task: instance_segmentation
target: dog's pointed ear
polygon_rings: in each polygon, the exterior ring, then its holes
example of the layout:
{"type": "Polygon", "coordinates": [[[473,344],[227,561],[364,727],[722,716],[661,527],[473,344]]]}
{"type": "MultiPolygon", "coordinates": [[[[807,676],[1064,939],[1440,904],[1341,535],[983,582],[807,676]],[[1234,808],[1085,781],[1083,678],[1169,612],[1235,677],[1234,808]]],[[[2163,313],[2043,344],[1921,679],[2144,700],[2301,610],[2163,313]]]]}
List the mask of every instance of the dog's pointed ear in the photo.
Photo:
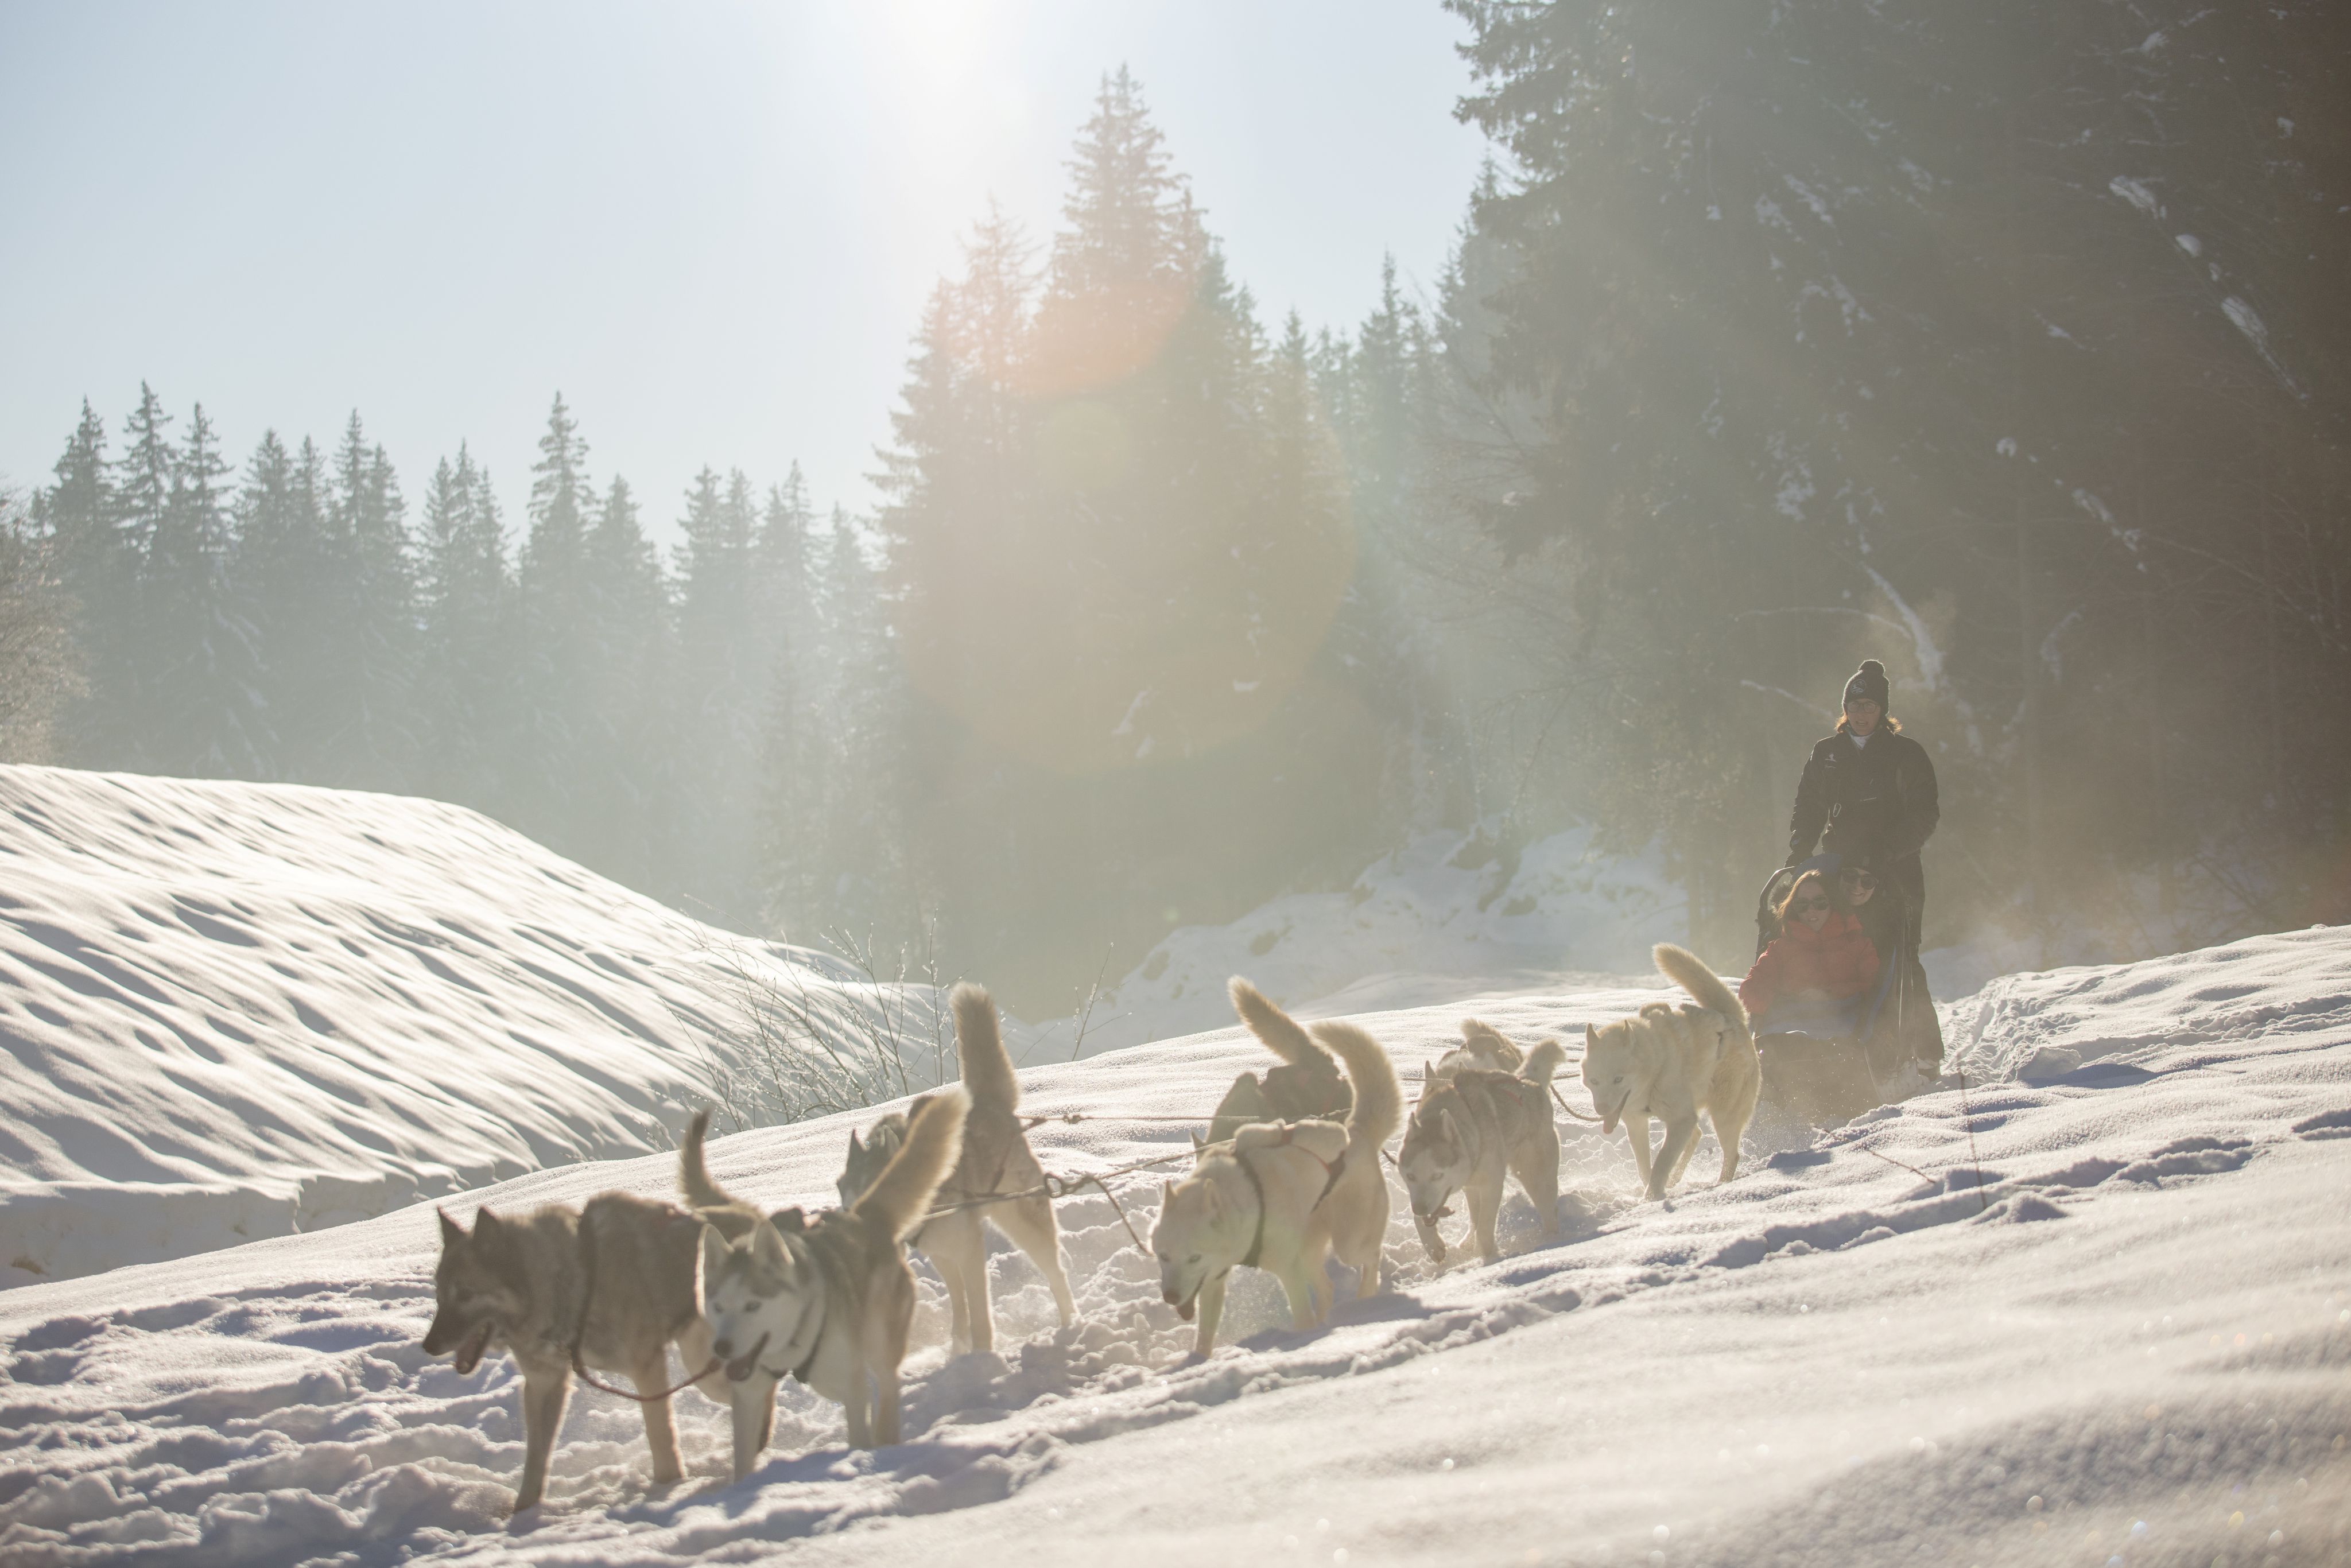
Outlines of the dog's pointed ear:
{"type": "Polygon", "coordinates": [[[1225,1207],[1220,1190],[1214,1182],[1205,1184],[1205,1205],[1208,1217],[1212,1221],[1222,1217],[1225,1207]]]}
{"type": "Polygon", "coordinates": [[[765,1268],[788,1268],[790,1259],[780,1234],[773,1225],[763,1220],[754,1227],[751,1250],[755,1262],[765,1268]]]}
{"type": "Polygon", "coordinates": [[[467,1233],[460,1224],[450,1217],[446,1210],[436,1206],[435,1213],[439,1223],[439,1234],[444,1247],[456,1247],[464,1245],[469,1239],[467,1233]]]}
{"type": "Polygon", "coordinates": [[[724,1269],[729,1250],[728,1242],[715,1226],[705,1224],[702,1227],[697,1257],[696,1299],[698,1305],[708,1281],[724,1269]]]}
{"type": "Polygon", "coordinates": [[[853,1128],[849,1135],[848,1153],[852,1159],[862,1152],[862,1146],[858,1134],[853,1128]]]}
{"type": "Polygon", "coordinates": [[[1200,1132],[1195,1130],[1190,1133],[1190,1136],[1193,1149],[1196,1154],[1207,1146],[1207,1142],[1204,1136],[1200,1132]]]}
{"type": "Polygon", "coordinates": [[[1458,1125],[1448,1108],[1439,1107],[1437,1113],[1442,1135],[1449,1145],[1458,1149],[1462,1143],[1458,1125]]]}
{"type": "Polygon", "coordinates": [[[1163,1207],[1171,1202],[1175,1193],[1175,1185],[1173,1181],[1168,1179],[1163,1179],[1161,1196],[1163,1207]]]}
{"type": "Polygon", "coordinates": [[[485,1205],[478,1207],[475,1223],[472,1235],[474,1240],[480,1241],[488,1239],[502,1223],[491,1208],[485,1205]]]}

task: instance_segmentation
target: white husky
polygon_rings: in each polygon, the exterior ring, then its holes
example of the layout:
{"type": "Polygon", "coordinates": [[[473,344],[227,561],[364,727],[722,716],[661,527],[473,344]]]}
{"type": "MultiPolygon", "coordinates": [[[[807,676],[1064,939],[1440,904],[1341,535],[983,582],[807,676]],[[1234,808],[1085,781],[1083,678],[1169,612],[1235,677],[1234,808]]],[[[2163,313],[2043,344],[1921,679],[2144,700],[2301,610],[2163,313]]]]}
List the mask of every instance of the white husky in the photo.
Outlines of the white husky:
{"type": "Polygon", "coordinates": [[[1761,1085],[1761,1065],[1747,1016],[1738,998],[1701,960],[1679,946],[1659,943],[1652,952],[1659,971],[1683,987],[1698,1006],[1677,1009],[1663,1002],[1646,1004],[1635,1017],[1604,1026],[1589,1026],[1581,1073],[1606,1134],[1623,1119],[1647,1197],[1659,1199],[1679,1179],[1697,1144],[1699,1113],[1707,1114],[1722,1149],[1721,1182],[1736,1176],[1741,1135],[1755,1110],[1761,1085]],[[1666,1134],[1653,1158],[1648,1141],[1648,1117],[1662,1118],[1666,1134]]]}
{"type": "MultiPolygon", "coordinates": [[[[1265,1269],[1280,1280],[1297,1328],[1322,1322],[1334,1294],[1324,1266],[1331,1255],[1358,1270],[1358,1298],[1374,1294],[1390,1201],[1378,1152],[1402,1119],[1402,1088],[1385,1051],[1362,1029],[1330,1020],[1313,1026],[1311,1039],[1340,1058],[1352,1086],[1353,1101],[1345,1124],[1318,1120],[1246,1125],[1228,1142],[1204,1146],[1194,1172],[1182,1182],[1163,1185],[1163,1206],[1152,1235],[1165,1300],[1187,1320],[1198,1312],[1194,1354],[1205,1356],[1213,1346],[1231,1269],[1244,1265],[1265,1269]]],[[[1235,977],[1229,991],[1243,1021],[1287,1060],[1294,1060],[1308,1032],[1244,980],[1235,977]]]]}

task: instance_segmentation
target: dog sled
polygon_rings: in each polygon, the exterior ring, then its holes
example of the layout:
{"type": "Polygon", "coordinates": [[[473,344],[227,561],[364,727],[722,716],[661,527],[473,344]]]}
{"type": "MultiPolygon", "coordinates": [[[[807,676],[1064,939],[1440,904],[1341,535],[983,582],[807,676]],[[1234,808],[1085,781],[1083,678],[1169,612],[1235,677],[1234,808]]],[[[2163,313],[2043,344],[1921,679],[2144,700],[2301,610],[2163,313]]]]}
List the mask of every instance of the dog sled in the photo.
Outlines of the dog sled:
{"type": "MultiPolygon", "coordinates": [[[[1891,937],[1875,984],[1855,996],[1839,1000],[1782,999],[1750,1022],[1761,1064],[1762,1104],[1818,1126],[1833,1126],[1903,1096],[1917,1083],[1909,1044],[1917,1009],[1932,1008],[1907,940],[1907,923],[1898,907],[1890,918],[1891,937]]],[[[1756,912],[1759,956],[1776,934],[1773,914],[1801,874],[1816,871],[1834,878],[1840,857],[1825,853],[1772,873],[1759,892],[1756,912]]],[[[1882,880],[1878,898],[1900,899],[1898,891],[1882,880]]]]}

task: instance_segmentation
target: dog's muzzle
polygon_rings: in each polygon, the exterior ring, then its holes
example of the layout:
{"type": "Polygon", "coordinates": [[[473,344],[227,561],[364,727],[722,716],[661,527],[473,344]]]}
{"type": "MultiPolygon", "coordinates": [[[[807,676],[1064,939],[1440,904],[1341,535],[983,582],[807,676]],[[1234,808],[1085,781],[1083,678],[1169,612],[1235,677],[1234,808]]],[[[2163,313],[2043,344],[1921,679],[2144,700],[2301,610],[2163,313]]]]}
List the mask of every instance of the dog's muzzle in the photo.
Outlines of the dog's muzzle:
{"type": "Polygon", "coordinates": [[[494,1323],[486,1322],[478,1326],[459,1343],[453,1357],[454,1370],[460,1375],[469,1375],[475,1370],[485,1354],[494,1331],[494,1323]]]}
{"type": "Polygon", "coordinates": [[[726,1375],[733,1382],[740,1383],[748,1378],[757,1364],[759,1356],[768,1341],[769,1333],[763,1332],[758,1341],[740,1356],[727,1360],[725,1364],[726,1375]]]}
{"type": "Polygon", "coordinates": [[[1201,1285],[1196,1285],[1192,1292],[1186,1296],[1180,1297],[1172,1290],[1163,1290],[1163,1300],[1176,1311],[1179,1320],[1187,1322],[1194,1320],[1197,1297],[1201,1285]]]}
{"type": "Polygon", "coordinates": [[[1434,1210],[1426,1212],[1417,1209],[1414,1210],[1415,1216],[1425,1223],[1432,1225],[1438,1220],[1450,1218],[1453,1213],[1448,1201],[1434,1210]]]}

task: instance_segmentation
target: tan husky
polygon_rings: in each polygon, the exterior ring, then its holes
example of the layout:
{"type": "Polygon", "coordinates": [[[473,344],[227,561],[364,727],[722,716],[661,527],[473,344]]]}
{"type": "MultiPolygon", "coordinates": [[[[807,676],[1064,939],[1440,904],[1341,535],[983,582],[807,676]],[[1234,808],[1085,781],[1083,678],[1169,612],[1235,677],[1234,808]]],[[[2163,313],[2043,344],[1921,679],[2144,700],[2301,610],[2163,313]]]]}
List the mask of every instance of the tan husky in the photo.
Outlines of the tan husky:
{"type": "Polygon", "coordinates": [[[1476,1069],[1514,1074],[1521,1071],[1526,1057],[1517,1045],[1491,1026],[1475,1019],[1464,1019],[1458,1026],[1464,1043],[1447,1050],[1435,1063],[1424,1069],[1419,1098],[1424,1103],[1435,1091],[1464,1069],[1476,1069]]]}
{"type": "Polygon", "coordinates": [[[726,1194],[709,1177],[703,1155],[708,1113],[697,1116],[681,1150],[681,1184],[702,1220],[696,1295],[714,1355],[724,1359],[732,1420],[734,1475],[741,1479],[771,1437],[777,1384],[789,1375],[843,1406],[850,1447],[893,1446],[900,1437],[898,1369],[903,1362],[914,1304],[914,1284],[901,1243],[919,1224],[958,1155],[968,1097],[953,1086],[929,1098],[912,1121],[903,1146],[867,1190],[851,1206],[804,1222],[798,1208],[768,1217],[726,1194]]]}
{"type": "MultiPolygon", "coordinates": [[[[965,1204],[1003,1193],[1005,1201],[955,1208],[925,1223],[909,1240],[937,1266],[947,1289],[951,1312],[952,1353],[993,1350],[993,1322],[983,1220],[991,1220],[1032,1260],[1046,1278],[1065,1327],[1075,1316],[1051,1202],[1040,1190],[1044,1172],[1029,1145],[1018,1113],[1019,1087],[989,994],[977,985],[960,983],[950,992],[962,1082],[971,1099],[959,1162],[937,1195],[940,1203],[965,1204]]],[[[877,1177],[906,1137],[909,1113],[893,1112],[877,1122],[862,1141],[853,1130],[838,1186],[843,1206],[852,1205],[877,1177]]],[[[916,1099],[910,1110],[918,1114],[927,1099],[916,1099]]]]}
{"type": "Polygon", "coordinates": [[[1228,1142],[1205,1145],[1193,1173],[1180,1183],[1163,1184],[1163,1207],[1151,1236],[1165,1299],[1186,1321],[1199,1313],[1193,1354],[1205,1356],[1213,1345],[1231,1269],[1244,1265],[1263,1268],[1280,1279],[1299,1329],[1322,1322],[1333,1293],[1324,1262],[1332,1255],[1358,1270],[1358,1298],[1375,1293],[1389,1200],[1378,1151],[1402,1119],[1402,1088],[1385,1051],[1364,1030],[1345,1022],[1322,1021],[1308,1033],[1243,979],[1235,977],[1228,988],[1238,1011],[1257,1036],[1288,1061],[1310,1047],[1327,1048],[1344,1064],[1353,1093],[1346,1124],[1319,1120],[1244,1125],[1228,1142]]]}
{"type": "Polygon", "coordinates": [[[1699,1113],[1707,1114],[1723,1151],[1720,1181],[1729,1182],[1737,1173],[1741,1135],[1753,1113],[1761,1088],[1761,1064],[1747,1016],[1738,998],[1698,956],[1673,944],[1658,944],[1653,953],[1659,971],[1683,987],[1698,1005],[1678,1009],[1662,1002],[1645,1004],[1635,1018],[1588,1030],[1581,1075],[1607,1134],[1623,1119],[1647,1197],[1661,1198],[1680,1177],[1697,1144],[1699,1113]],[[1665,1122],[1665,1135],[1653,1158],[1648,1142],[1647,1119],[1653,1114],[1665,1122]]]}
{"type": "Polygon", "coordinates": [[[1251,1027],[1262,1044],[1281,1061],[1261,1073],[1244,1071],[1238,1075],[1212,1115],[1206,1142],[1213,1145],[1229,1140],[1241,1126],[1252,1123],[1343,1118],[1350,1108],[1352,1090],[1331,1052],[1296,1025],[1270,1031],[1251,1027]]]}
{"type": "MultiPolygon", "coordinates": [[[[1407,1124],[1398,1164],[1418,1231],[1432,1260],[1442,1262],[1447,1253],[1436,1225],[1457,1190],[1466,1196],[1474,1240],[1484,1261],[1500,1257],[1494,1232],[1507,1175],[1515,1176],[1536,1210],[1545,1242],[1555,1239],[1560,1144],[1549,1098],[1551,1079],[1564,1060],[1564,1050],[1556,1040],[1545,1040],[1513,1072],[1454,1062],[1455,1058],[1473,1059],[1468,1046],[1449,1051],[1426,1082],[1421,1102],[1407,1124]]],[[[1471,1033],[1476,1019],[1464,1023],[1465,1040],[1481,1044],[1483,1036],[1471,1033]]],[[[1504,1040],[1511,1058],[1520,1053],[1504,1040]]]]}
{"type": "MultiPolygon", "coordinates": [[[[668,1387],[667,1347],[675,1342],[688,1368],[708,1365],[711,1335],[696,1311],[693,1276],[702,1226],[674,1207],[616,1192],[593,1197],[581,1209],[553,1204],[505,1218],[482,1207],[471,1233],[444,1212],[439,1215],[442,1252],[435,1274],[436,1312],[422,1343],[428,1355],[454,1353],[455,1370],[469,1375],[488,1349],[508,1348],[523,1374],[526,1460],[513,1506],[518,1512],[539,1503],[569,1389],[575,1347],[581,1364],[628,1375],[641,1393],[668,1387]]],[[[668,1397],[643,1404],[654,1484],[675,1483],[684,1473],[668,1397]]],[[[698,1385],[714,1399],[726,1398],[725,1380],[713,1373],[698,1385]]]]}

